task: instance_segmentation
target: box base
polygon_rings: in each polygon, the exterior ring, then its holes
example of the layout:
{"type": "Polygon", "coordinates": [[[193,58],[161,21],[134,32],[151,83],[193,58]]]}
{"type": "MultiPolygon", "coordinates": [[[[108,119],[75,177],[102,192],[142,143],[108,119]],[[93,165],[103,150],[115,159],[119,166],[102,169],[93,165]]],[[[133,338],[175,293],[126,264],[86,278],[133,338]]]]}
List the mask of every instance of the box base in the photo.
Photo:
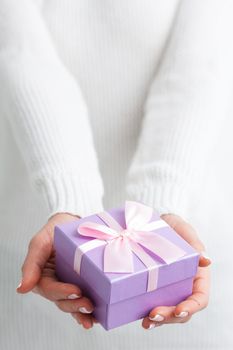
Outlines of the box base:
{"type": "Polygon", "coordinates": [[[56,272],[58,279],[64,282],[78,285],[81,289],[84,295],[91,299],[95,306],[93,315],[107,331],[109,330],[134,321],[146,317],[152,309],[158,306],[171,306],[176,305],[192,294],[193,281],[193,277],[178,282],[158,289],[126,300],[111,304],[108,304],[97,295],[90,285],[87,284],[64,260],[60,255],[56,262],[56,272]]]}

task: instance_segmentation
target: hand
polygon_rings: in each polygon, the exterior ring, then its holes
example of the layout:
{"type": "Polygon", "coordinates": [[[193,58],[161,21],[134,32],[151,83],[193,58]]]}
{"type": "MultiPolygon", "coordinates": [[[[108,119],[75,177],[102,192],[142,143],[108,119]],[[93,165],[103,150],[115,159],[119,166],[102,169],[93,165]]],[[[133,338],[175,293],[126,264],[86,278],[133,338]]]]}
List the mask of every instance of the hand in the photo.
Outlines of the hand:
{"type": "Polygon", "coordinates": [[[81,217],[71,215],[71,214],[62,213],[60,214],[56,214],[50,218],[48,222],[31,240],[28,248],[28,252],[22,267],[22,280],[17,289],[17,293],[26,293],[30,291],[37,293],[55,303],[60,310],[70,313],[76,320],[78,323],[82,324],[85,329],[91,328],[97,321],[91,314],[94,308],[94,307],[90,300],[82,295],[80,288],[78,286],[66,283],[59,282],[55,274],[55,253],[53,245],[54,230],[54,226],[58,224],[76,219],[81,217]]]}
{"type": "Polygon", "coordinates": [[[187,298],[186,300],[175,306],[160,306],[153,309],[149,314],[149,316],[143,319],[142,324],[143,328],[147,329],[151,329],[164,324],[173,323],[184,323],[191,319],[193,314],[205,308],[208,304],[210,288],[210,267],[211,261],[205,254],[205,247],[198,237],[196,232],[192,226],[181,218],[180,216],[172,214],[164,214],[160,216],[166,222],[184,239],[194,248],[201,253],[197,273],[194,279],[193,286],[192,295],[187,298]]]}

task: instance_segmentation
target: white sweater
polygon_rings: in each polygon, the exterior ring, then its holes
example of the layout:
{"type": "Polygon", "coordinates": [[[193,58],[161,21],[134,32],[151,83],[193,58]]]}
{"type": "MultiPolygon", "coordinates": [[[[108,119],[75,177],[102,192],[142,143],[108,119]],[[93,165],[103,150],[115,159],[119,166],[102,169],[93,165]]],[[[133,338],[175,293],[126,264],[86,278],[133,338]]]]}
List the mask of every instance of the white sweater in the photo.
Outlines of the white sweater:
{"type": "Polygon", "coordinates": [[[110,1],[52,0],[48,1],[24,0],[0,0],[0,115],[9,120],[18,146],[25,161],[32,183],[43,195],[50,215],[56,212],[71,212],[83,216],[100,211],[105,207],[121,205],[125,199],[139,200],[157,209],[161,213],[174,213],[186,217],[191,203],[199,203],[206,162],[217,139],[219,127],[223,121],[228,104],[232,81],[232,40],[231,1],[195,0],[171,0],[151,1],[129,0],[110,1]]]}
{"type": "Polygon", "coordinates": [[[233,101],[232,67],[233,0],[111,0],[0,0],[0,311],[0,348],[6,350],[211,350],[232,350],[233,346],[231,297],[233,293],[232,271],[233,261],[232,247],[233,238],[230,226],[233,193],[231,168],[232,150],[231,134],[232,124],[226,118],[232,119],[233,103],[226,112],[230,94],[233,101]],[[181,325],[167,325],[145,332],[139,320],[106,333],[99,324],[88,332],[77,325],[69,315],[61,312],[50,302],[32,293],[21,297],[15,292],[21,273],[20,269],[31,237],[44,223],[47,215],[57,211],[69,211],[85,215],[122,203],[126,197],[141,200],[164,212],[173,212],[185,216],[190,216],[213,261],[211,298],[208,308],[194,315],[190,321],[181,325]],[[28,185],[28,175],[48,206],[46,210],[28,185]],[[23,167],[19,149],[25,161],[23,167]],[[25,164],[29,172],[26,177],[25,164]]]}

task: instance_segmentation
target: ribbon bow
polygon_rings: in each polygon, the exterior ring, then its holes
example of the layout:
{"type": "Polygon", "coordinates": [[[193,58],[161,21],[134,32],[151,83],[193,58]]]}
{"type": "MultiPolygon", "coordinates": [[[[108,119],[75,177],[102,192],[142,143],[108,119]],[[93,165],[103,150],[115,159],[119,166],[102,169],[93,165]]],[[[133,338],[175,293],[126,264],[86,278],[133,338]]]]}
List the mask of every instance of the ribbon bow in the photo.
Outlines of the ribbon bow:
{"type": "MultiPolygon", "coordinates": [[[[149,268],[149,273],[148,290],[154,289],[156,282],[152,277],[150,273],[157,265],[156,261],[146,252],[145,248],[160,257],[164,262],[169,263],[176,261],[180,257],[187,253],[164,237],[158,234],[154,231],[160,228],[169,226],[164,220],[160,219],[150,222],[153,213],[153,209],[141,203],[130,201],[126,201],[125,206],[125,219],[126,227],[124,228],[109,214],[105,212],[97,214],[108,226],[92,222],[85,222],[80,224],[78,228],[78,233],[84,236],[97,238],[80,246],[82,253],[101,245],[105,245],[104,254],[104,272],[130,273],[134,271],[133,262],[133,253],[137,255],[142,262],[149,268]]],[[[76,265],[78,260],[80,266],[81,260],[80,255],[79,258],[76,257],[76,265]]]]}

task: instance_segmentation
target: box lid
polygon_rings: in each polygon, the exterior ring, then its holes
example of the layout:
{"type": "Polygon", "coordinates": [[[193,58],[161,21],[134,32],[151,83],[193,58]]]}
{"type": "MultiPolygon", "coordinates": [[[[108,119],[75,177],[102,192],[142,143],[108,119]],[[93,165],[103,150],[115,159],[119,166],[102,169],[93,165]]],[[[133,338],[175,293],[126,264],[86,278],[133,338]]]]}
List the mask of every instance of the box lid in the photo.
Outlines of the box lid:
{"type": "MultiPolygon", "coordinates": [[[[146,267],[137,256],[133,252],[134,269],[134,273],[103,273],[103,266],[104,246],[100,246],[85,253],[82,258],[80,274],[83,280],[85,280],[106,303],[115,303],[147,292],[148,271],[146,267]]],[[[186,254],[173,263],[167,264],[163,262],[160,258],[148,250],[145,251],[156,261],[158,272],[158,281],[157,288],[159,288],[195,276],[197,270],[199,258],[199,253],[192,247],[170,226],[167,226],[156,230],[156,233],[168,239],[173,243],[177,245],[184,250],[186,254]]],[[[69,264],[72,270],[74,270],[74,260],[76,248],[80,245],[93,239],[80,235],[77,231],[78,226],[85,221],[90,221],[101,224],[105,224],[103,220],[96,215],[91,215],[83,218],[55,226],[54,243],[56,252],[69,264]]],[[[125,228],[125,221],[124,208],[114,208],[107,211],[119,222],[121,226],[125,228]]],[[[161,219],[158,213],[155,210],[151,219],[152,221],[161,219]]]]}

